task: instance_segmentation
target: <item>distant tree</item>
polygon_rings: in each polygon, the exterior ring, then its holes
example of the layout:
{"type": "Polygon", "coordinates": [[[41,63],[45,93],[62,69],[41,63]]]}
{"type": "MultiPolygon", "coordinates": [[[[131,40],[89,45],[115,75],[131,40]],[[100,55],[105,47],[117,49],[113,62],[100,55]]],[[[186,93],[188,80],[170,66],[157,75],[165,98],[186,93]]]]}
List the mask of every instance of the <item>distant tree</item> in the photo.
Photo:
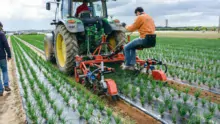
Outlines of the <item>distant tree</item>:
{"type": "Polygon", "coordinates": [[[202,27],[203,32],[204,31],[207,31],[208,30],[207,27],[202,27]]]}

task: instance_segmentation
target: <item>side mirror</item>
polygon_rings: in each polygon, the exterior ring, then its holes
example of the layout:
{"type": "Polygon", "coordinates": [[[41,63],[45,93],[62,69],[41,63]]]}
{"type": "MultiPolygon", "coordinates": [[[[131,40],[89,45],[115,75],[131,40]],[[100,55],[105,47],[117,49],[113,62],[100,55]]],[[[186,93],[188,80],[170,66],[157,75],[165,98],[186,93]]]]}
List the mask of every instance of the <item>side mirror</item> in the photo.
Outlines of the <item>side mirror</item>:
{"type": "Polygon", "coordinates": [[[46,4],[46,10],[50,10],[51,9],[51,5],[48,1],[46,4]]]}

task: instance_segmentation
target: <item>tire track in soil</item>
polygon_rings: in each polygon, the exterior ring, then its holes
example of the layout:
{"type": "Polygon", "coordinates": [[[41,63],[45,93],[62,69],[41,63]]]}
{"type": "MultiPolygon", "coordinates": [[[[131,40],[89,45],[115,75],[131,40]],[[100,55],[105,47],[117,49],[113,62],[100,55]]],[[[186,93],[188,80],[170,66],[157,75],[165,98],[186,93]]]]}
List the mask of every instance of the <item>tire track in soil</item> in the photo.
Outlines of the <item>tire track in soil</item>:
{"type": "MultiPolygon", "coordinates": [[[[17,82],[18,82],[16,74],[16,68],[15,63],[13,57],[14,59],[13,53],[13,49],[11,46],[12,57],[13,55],[12,60],[11,59],[8,63],[8,73],[10,81],[9,83],[10,87],[13,90],[10,92],[4,92],[4,96],[1,96],[0,99],[0,124],[24,124],[26,121],[26,117],[25,112],[23,108],[20,92],[19,87],[17,82]]],[[[10,36],[9,35],[8,40],[9,44],[11,44],[10,40],[10,36]]]]}
{"type": "MultiPolygon", "coordinates": [[[[134,119],[137,124],[147,124],[145,123],[152,124],[161,124],[161,122],[157,120],[149,115],[148,115],[134,107],[133,107],[130,105],[121,100],[120,100],[116,102],[111,102],[113,101],[109,99],[111,98],[107,98],[105,97],[107,101],[108,104],[107,105],[111,107],[114,111],[114,112],[117,116],[118,113],[122,115],[123,117],[128,118],[134,119]]],[[[45,61],[45,57],[43,52],[42,51],[38,49],[34,46],[28,43],[23,40],[21,40],[18,38],[16,38],[26,45],[31,48],[33,48],[33,51],[43,58],[45,61]]],[[[74,80],[74,78],[72,77],[69,79],[74,80]]]]}

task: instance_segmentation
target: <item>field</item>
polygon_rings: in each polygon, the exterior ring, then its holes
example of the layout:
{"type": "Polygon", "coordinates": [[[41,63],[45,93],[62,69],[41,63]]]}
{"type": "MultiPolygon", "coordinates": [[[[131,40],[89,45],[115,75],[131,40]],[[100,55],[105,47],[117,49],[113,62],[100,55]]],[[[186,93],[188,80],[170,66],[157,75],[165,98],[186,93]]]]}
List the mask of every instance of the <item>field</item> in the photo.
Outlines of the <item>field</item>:
{"type": "MultiPolygon", "coordinates": [[[[144,74],[128,71],[123,71],[117,66],[112,66],[117,70],[116,73],[108,75],[108,77],[114,79],[117,84],[121,98],[126,102],[135,106],[152,117],[152,118],[145,116],[147,122],[152,123],[179,123],[183,124],[187,123],[191,124],[200,123],[220,123],[220,46],[220,39],[214,39],[162,37],[157,37],[157,44],[155,48],[147,49],[138,52],[138,56],[143,59],[152,58],[161,60],[168,65],[168,70],[167,75],[169,80],[165,83],[152,80],[152,78],[144,74]]],[[[27,122],[40,123],[101,123],[144,123],[144,119],[136,116],[141,113],[133,111],[119,110],[109,103],[108,98],[99,97],[91,92],[81,85],[77,83],[70,77],[61,73],[53,64],[46,62],[43,53],[44,46],[43,39],[44,35],[19,35],[10,37],[16,64],[16,73],[20,88],[22,99],[26,113],[27,122]]],[[[116,107],[123,107],[119,104],[115,104],[116,107]]]]}

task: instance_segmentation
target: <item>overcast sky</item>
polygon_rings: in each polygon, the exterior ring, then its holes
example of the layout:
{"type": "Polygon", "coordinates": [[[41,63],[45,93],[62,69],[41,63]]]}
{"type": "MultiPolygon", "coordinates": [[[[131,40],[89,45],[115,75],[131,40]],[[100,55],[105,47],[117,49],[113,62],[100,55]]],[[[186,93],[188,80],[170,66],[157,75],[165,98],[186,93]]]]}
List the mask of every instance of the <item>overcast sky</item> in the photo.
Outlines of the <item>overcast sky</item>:
{"type": "MultiPolygon", "coordinates": [[[[121,22],[125,22],[129,24],[133,22],[135,18],[134,13],[134,9],[139,6],[143,7],[146,13],[153,17],[157,26],[165,26],[165,19],[169,19],[169,26],[218,26],[218,19],[220,15],[220,0],[118,0],[116,2],[109,0],[108,4],[109,15],[113,15],[113,18],[121,19],[121,22]]],[[[53,11],[45,11],[45,0],[0,0],[0,20],[4,25],[4,30],[15,30],[38,29],[51,29],[53,28],[49,25],[54,16],[53,11]]]]}

